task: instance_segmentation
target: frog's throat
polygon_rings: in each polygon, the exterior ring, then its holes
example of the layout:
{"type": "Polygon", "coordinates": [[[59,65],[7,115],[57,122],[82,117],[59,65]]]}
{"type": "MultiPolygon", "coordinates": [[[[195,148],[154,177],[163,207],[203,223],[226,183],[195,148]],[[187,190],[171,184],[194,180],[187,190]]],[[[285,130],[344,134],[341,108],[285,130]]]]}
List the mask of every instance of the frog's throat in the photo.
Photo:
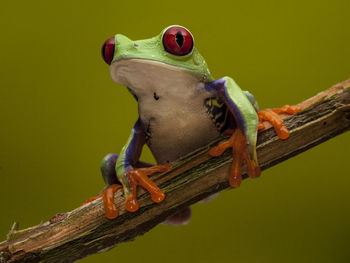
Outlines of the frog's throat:
{"type": "Polygon", "coordinates": [[[129,81],[134,78],[141,78],[145,80],[153,75],[162,74],[168,74],[169,77],[173,76],[178,76],[180,75],[185,78],[189,78],[194,79],[198,82],[202,81],[201,76],[192,73],[189,69],[181,67],[175,66],[162,62],[148,59],[130,58],[125,59],[120,59],[112,63],[110,67],[110,74],[113,81],[123,85],[130,86],[129,81]]]}
{"type": "Polygon", "coordinates": [[[148,105],[153,105],[153,100],[162,97],[160,101],[158,99],[158,111],[162,105],[166,108],[162,110],[168,110],[171,105],[178,107],[183,107],[187,105],[190,100],[193,104],[195,100],[201,107],[206,99],[214,95],[204,88],[204,83],[200,81],[197,77],[175,66],[156,61],[140,59],[123,59],[112,64],[110,71],[112,79],[116,82],[127,87],[135,97],[139,99],[139,104],[142,100],[144,105],[148,101],[148,105]],[[151,104],[149,98],[151,97],[151,104]]]}

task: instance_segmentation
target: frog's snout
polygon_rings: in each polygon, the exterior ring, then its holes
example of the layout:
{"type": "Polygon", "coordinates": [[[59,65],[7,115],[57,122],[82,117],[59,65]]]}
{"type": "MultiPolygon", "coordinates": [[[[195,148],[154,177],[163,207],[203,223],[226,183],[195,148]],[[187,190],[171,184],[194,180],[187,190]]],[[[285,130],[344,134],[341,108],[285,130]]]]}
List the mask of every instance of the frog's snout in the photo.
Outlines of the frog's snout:
{"type": "Polygon", "coordinates": [[[102,47],[101,51],[103,60],[109,65],[110,65],[117,54],[117,50],[123,47],[126,47],[132,45],[137,48],[137,44],[127,37],[121,34],[118,34],[106,40],[102,47]]]}

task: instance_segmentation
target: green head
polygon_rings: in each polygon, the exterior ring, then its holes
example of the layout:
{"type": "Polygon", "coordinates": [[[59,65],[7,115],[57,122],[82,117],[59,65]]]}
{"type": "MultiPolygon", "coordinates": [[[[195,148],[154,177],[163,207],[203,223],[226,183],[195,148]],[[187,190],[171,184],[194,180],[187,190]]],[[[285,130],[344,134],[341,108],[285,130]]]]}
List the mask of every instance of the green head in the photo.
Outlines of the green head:
{"type": "Polygon", "coordinates": [[[204,82],[212,80],[207,64],[194,45],[194,40],[192,35],[186,28],[179,26],[169,26],[160,32],[160,34],[154,37],[147,39],[134,41],[121,34],[118,34],[114,37],[107,40],[103,46],[102,51],[102,55],[107,64],[112,65],[120,61],[130,59],[149,60],[163,63],[184,71],[194,76],[199,80],[204,82]]]}

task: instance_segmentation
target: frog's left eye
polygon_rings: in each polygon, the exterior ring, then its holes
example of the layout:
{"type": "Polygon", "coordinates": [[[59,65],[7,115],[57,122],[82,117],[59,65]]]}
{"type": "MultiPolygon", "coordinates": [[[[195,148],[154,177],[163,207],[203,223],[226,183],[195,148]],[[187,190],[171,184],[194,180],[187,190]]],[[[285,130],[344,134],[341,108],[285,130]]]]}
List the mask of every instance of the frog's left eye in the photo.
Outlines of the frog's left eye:
{"type": "Polygon", "coordinates": [[[192,51],[193,47],[193,38],[191,34],[186,28],[179,26],[174,26],[169,28],[164,32],[162,40],[163,41],[163,45],[166,51],[170,53],[175,55],[182,56],[189,54],[192,51]]]}
{"type": "Polygon", "coordinates": [[[113,37],[111,38],[110,38],[103,44],[101,52],[102,54],[102,56],[105,62],[110,65],[112,61],[114,56],[115,44],[115,38],[113,37]]]}

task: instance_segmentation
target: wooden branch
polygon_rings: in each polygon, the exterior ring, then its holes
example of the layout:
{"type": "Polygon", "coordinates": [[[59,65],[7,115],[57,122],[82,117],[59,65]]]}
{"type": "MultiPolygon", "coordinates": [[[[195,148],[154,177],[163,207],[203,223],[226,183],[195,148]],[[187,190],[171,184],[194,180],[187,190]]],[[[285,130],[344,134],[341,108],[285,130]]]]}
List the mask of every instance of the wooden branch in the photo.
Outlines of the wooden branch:
{"type": "MultiPolygon", "coordinates": [[[[127,212],[124,208],[124,200],[120,191],[116,193],[115,199],[120,215],[114,220],[105,219],[102,200],[100,199],[69,212],[56,215],[48,221],[26,231],[22,231],[23,235],[0,243],[0,263],[7,262],[71,262],[95,253],[108,250],[122,242],[133,240],[133,238],[146,232],[180,209],[190,205],[214,193],[229,187],[228,178],[232,158],[229,150],[220,157],[210,157],[207,150],[218,142],[213,142],[212,144],[200,149],[176,162],[173,169],[168,173],[156,175],[152,178],[166,194],[166,198],[162,203],[156,204],[151,201],[149,194],[140,189],[139,193],[140,209],[134,213],[127,212]]],[[[258,159],[263,170],[300,153],[318,144],[350,129],[350,79],[349,79],[299,104],[303,108],[302,112],[292,117],[286,116],[285,122],[291,133],[290,138],[284,141],[279,140],[272,128],[266,129],[258,135],[258,159]]],[[[267,128],[272,126],[266,123],[267,128]]],[[[17,231],[12,229],[13,234],[17,231]]]]}

